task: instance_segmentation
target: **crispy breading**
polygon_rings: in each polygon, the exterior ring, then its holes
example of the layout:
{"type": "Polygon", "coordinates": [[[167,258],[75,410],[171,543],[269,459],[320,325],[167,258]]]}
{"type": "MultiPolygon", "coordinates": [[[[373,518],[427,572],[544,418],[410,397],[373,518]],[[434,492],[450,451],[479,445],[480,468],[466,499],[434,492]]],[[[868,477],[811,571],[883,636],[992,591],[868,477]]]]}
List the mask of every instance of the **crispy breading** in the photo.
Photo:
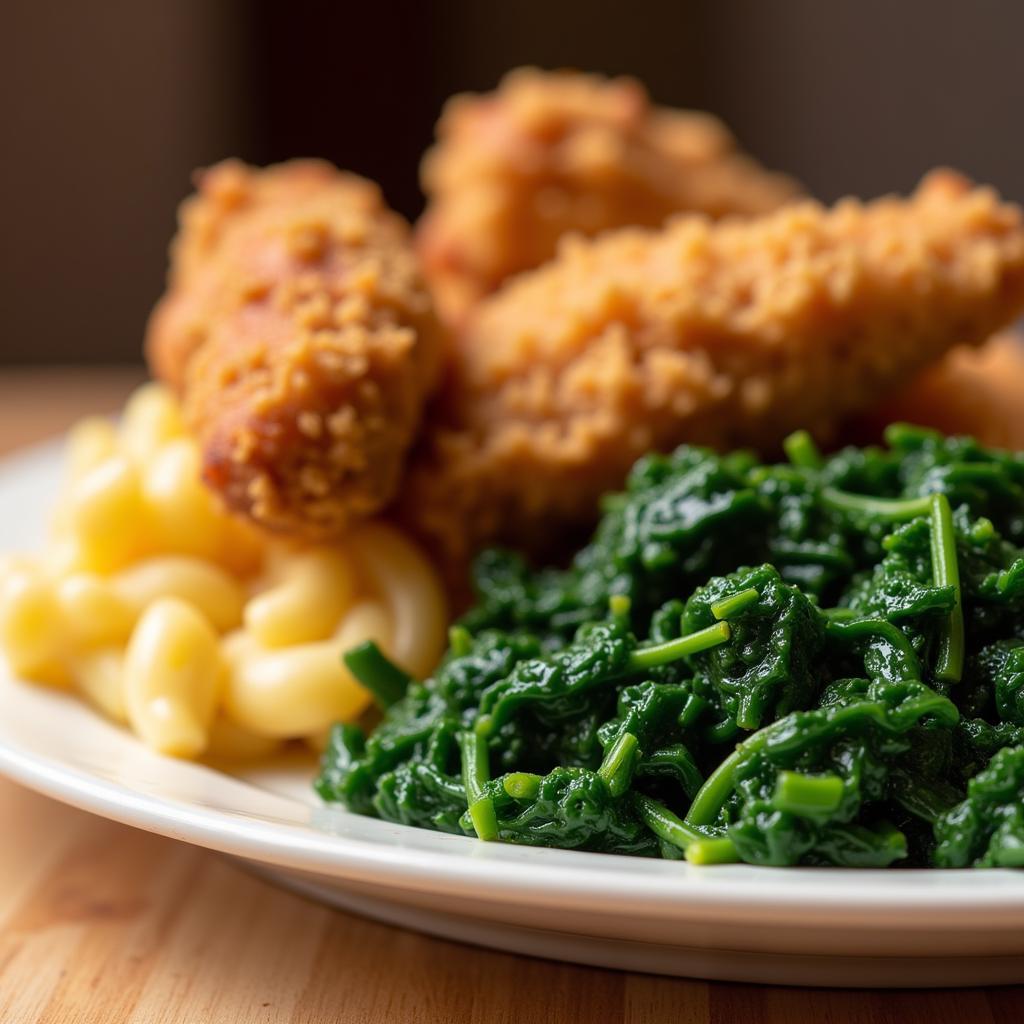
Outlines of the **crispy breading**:
{"type": "Polygon", "coordinates": [[[197,195],[182,205],[180,234],[174,245],[169,290],[151,316],[146,347],[153,372],[182,391],[187,418],[202,446],[204,478],[233,506],[267,527],[310,536],[334,536],[351,521],[377,512],[392,498],[403,473],[407,451],[418,430],[425,400],[437,379],[441,336],[413,254],[406,222],[385,207],[377,186],[317,161],[297,161],[260,171],[230,160],[202,174],[197,195]]]}
{"type": "Polygon", "coordinates": [[[417,244],[441,314],[453,324],[482,296],[496,289],[509,275],[538,266],[553,256],[560,238],[569,231],[592,235],[611,228],[659,225],[670,215],[684,210],[717,217],[729,214],[757,215],[773,210],[798,194],[797,185],[783,175],[770,173],[738,151],[736,142],[722,123],[708,114],[653,107],[642,85],[633,79],[523,68],[508,74],[493,94],[455,96],[445,107],[437,129],[438,142],[423,160],[421,179],[430,203],[417,228],[417,244]]]}
{"type": "Polygon", "coordinates": [[[859,435],[865,433],[877,434],[890,422],[904,421],[935,428],[947,434],[970,435],[987,445],[1013,450],[1024,450],[1024,336],[1018,331],[1007,331],[992,338],[979,348],[958,348],[917,376],[907,385],[860,419],[856,426],[859,435]]]}
{"type": "Polygon", "coordinates": [[[503,541],[537,551],[564,526],[592,521],[600,495],[621,486],[630,465],[642,454],[688,442],[728,449],[744,445],[770,451],[792,429],[805,426],[825,441],[841,419],[870,405],[956,344],[980,342],[1013,319],[1024,305],[1024,222],[1019,208],[945,170],[929,175],[910,199],[844,200],[829,210],[809,200],[753,221],[680,217],[662,231],[628,230],[564,244],[556,261],[515,280],[481,306],[457,343],[453,370],[403,492],[407,519],[450,558],[459,559],[484,542],[503,541]]]}

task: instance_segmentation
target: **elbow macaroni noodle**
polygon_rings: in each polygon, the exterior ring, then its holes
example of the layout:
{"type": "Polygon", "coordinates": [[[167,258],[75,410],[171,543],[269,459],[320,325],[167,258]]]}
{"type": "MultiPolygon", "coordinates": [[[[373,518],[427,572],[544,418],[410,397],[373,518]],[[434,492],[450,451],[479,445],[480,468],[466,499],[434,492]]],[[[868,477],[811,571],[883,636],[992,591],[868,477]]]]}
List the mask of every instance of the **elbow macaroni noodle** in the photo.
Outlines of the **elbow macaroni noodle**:
{"type": "Polygon", "coordinates": [[[371,699],[340,661],[343,651],[370,638],[414,677],[429,674],[443,650],[447,616],[444,594],[435,571],[415,546],[392,527],[380,522],[364,524],[337,545],[302,546],[269,536],[226,513],[199,479],[199,450],[186,434],[175,398],[162,386],[149,383],[130,397],[119,426],[98,417],[81,422],[68,434],[66,490],[56,510],[52,540],[38,558],[14,557],[0,572],[0,648],[19,678],[77,691],[112,721],[127,724],[154,750],[177,757],[263,757],[289,738],[318,743],[332,722],[357,718],[371,699]]]}

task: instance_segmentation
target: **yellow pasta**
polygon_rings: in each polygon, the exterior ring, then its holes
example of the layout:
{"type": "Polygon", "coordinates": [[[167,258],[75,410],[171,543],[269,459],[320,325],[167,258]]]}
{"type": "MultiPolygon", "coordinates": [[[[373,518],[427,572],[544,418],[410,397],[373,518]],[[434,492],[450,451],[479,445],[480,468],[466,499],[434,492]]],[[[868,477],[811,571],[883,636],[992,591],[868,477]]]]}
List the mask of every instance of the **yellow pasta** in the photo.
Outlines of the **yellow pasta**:
{"type": "Polygon", "coordinates": [[[113,423],[108,419],[101,417],[91,417],[81,421],[72,427],[68,434],[65,456],[69,481],[73,483],[107,459],[118,452],[118,437],[113,423]]]}
{"type": "Polygon", "coordinates": [[[128,721],[146,743],[158,751],[176,756],[193,757],[203,752],[208,745],[210,730],[218,702],[222,668],[217,635],[210,624],[194,607],[176,598],[160,598],[149,607],[135,628],[125,654],[123,690],[128,721]]]}
{"type": "Polygon", "coordinates": [[[124,673],[124,649],[119,647],[105,647],[94,650],[82,652],[76,657],[73,672],[75,684],[80,692],[99,710],[117,723],[128,724],[128,717],[125,704],[124,673]]]}
{"type": "Polygon", "coordinates": [[[334,632],[342,615],[354,599],[357,587],[351,555],[346,549],[319,547],[290,556],[281,567],[282,581],[251,599],[245,609],[245,627],[257,641],[267,647],[283,647],[326,638],[334,632]]]}
{"type": "Polygon", "coordinates": [[[356,553],[360,567],[390,611],[394,630],[392,643],[387,653],[413,676],[425,676],[434,668],[443,652],[445,633],[448,618],[445,595],[436,573],[418,549],[393,527],[378,523],[362,526],[351,540],[352,551],[356,553]]]}
{"type": "Polygon", "coordinates": [[[69,526],[79,545],[83,567],[102,572],[120,567],[145,551],[149,544],[149,537],[145,527],[146,518],[138,472],[133,464],[123,455],[113,455],[93,468],[78,481],[71,494],[69,510],[69,526]]]}
{"type": "Polygon", "coordinates": [[[208,491],[204,488],[199,475],[199,456],[196,447],[188,439],[182,438],[167,443],[154,456],[144,470],[143,489],[146,503],[160,547],[164,550],[216,559],[222,538],[222,518],[208,491]]]}
{"type": "Polygon", "coordinates": [[[176,597],[191,604],[203,614],[218,631],[225,632],[241,624],[245,594],[240,582],[219,566],[197,557],[178,555],[162,555],[143,560],[118,572],[110,581],[110,589],[120,603],[137,618],[149,604],[162,597],[176,597]]]}
{"type": "Polygon", "coordinates": [[[386,650],[390,625],[386,610],[377,603],[365,602],[350,612],[336,637],[330,640],[276,649],[263,648],[250,637],[246,643],[236,645],[229,658],[230,667],[225,698],[225,712],[236,723],[259,734],[284,738],[301,737],[322,731],[336,721],[355,718],[369,705],[370,697],[345,668],[341,656],[345,650],[367,639],[376,639],[386,650]]]}
{"type": "Polygon", "coordinates": [[[167,755],[231,760],[267,756],[287,740],[302,740],[316,748],[334,722],[359,717],[371,698],[342,664],[342,653],[371,638],[387,655],[416,675],[427,675],[441,654],[447,622],[443,593],[434,570],[416,547],[390,526],[368,523],[339,545],[302,546],[277,539],[230,515],[201,481],[197,445],[186,435],[176,398],[159,385],[145,385],[128,401],[119,425],[98,417],[83,421],[68,434],[66,488],[55,514],[53,539],[39,557],[8,557],[0,565],[0,647],[15,674],[29,681],[71,687],[112,721],[128,724],[148,746],[167,755]]]}
{"type": "Polygon", "coordinates": [[[121,446],[125,453],[139,464],[144,464],[159,452],[167,442],[183,436],[185,431],[179,406],[173,395],[163,387],[153,382],[139,387],[127,402],[121,418],[119,434],[121,446]]]}
{"type": "Polygon", "coordinates": [[[54,588],[61,622],[72,644],[81,648],[88,648],[126,643],[140,611],[131,609],[116,593],[108,580],[94,573],[76,572],[58,580],[54,588]]]}
{"type": "Polygon", "coordinates": [[[13,672],[23,677],[50,684],[63,684],[68,680],[63,661],[64,650],[59,630],[53,628],[59,612],[52,584],[35,570],[22,567],[8,572],[0,591],[0,643],[13,672]]]}

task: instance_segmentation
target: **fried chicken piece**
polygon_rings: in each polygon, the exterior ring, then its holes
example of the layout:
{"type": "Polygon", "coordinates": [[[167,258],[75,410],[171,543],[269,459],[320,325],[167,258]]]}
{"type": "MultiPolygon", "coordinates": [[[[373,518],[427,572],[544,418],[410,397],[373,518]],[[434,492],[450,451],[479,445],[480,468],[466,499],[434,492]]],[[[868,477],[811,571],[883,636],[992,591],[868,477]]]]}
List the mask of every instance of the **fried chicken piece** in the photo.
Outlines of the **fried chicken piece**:
{"type": "Polygon", "coordinates": [[[270,528],[317,537],[336,535],[351,521],[376,512],[391,500],[403,473],[407,451],[418,430],[424,403],[438,376],[441,336],[413,253],[406,222],[386,208],[376,185],[317,161],[297,161],[259,171],[230,160],[202,174],[197,195],[183,204],[167,294],[156,307],[148,327],[147,350],[154,373],[181,391],[187,418],[202,445],[204,478],[234,508],[270,528]]]}
{"type": "Polygon", "coordinates": [[[636,457],[688,441],[725,450],[744,445],[770,451],[791,430],[806,426],[824,441],[843,418],[870,405],[956,344],[983,341],[1024,308],[1024,222],[1019,208],[945,170],[929,175],[910,199],[887,197],[866,205],[848,198],[830,210],[808,200],[754,221],[681,217],[659,232],[629,228],[594,240],[570,239],[554,262],[515,280],[481,306],[456,344],[453,373],[404,491],[407,519],[449,559],[460,560],[483,542],[500,541],[537,551],[564,526],[591,522],[601,494],[619,488],[636,457]]]}
{"type": "Polygon", "coordinates": [[[459,95],[448,102],[437,127],[438,142],[423,160],[421,179],[430,204],[417,229],[417,246],[442,317],[456,324],[480,297],[496,289],[509,275],[538,266],[554,256],[559,239],[569,231],[591,236],[611,228],[660,225],[673,212],[702,212],[714,218],[729,214],[758,215],[775,209],[798,194],[794,181],[768,172],[742,153],[726,127],[711,115],[653,107],[642,85],[633,79],[523,68],[510,73],[491,95],[459,95]]]}
{"type": "Polygon", "coordinates": [[[950,435],[970,435],[989,446],[1013,450],[1024,450],[1024,336],[1018,331],[1007,331],[992,338],[979,349],[958,348],[869,413],[855,425],[858,433],[880,434],[886,423],[901,421],[932,427],[950,435]]]}

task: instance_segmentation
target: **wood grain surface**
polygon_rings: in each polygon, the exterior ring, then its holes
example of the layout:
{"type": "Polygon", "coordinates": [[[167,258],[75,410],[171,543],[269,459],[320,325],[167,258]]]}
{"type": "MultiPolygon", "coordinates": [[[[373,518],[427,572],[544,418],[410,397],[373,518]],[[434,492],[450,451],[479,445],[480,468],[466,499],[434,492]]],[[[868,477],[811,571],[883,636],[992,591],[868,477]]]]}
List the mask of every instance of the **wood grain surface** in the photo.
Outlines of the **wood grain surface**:
{"type": "MultiPolygon", "coordinates": [[[[832,1024],[1019,1024],[1024,1018],[1024,988],[922,992],[803,990],[667,979],[559,964],[475,949],[402,931],[317,906],[254,878],[215,854],[99,819],[0,780],[0,1024],[86,1022],[101,1024],[184,1024],[269,1022],[426,1024],[512,1022],[730,1024],[821,1022],[832,1024]]],[[[82,412],[111,409],[140,374],[135,372],[36,371],[0,374],[0,450],[56,433],[82,412]]]]}

